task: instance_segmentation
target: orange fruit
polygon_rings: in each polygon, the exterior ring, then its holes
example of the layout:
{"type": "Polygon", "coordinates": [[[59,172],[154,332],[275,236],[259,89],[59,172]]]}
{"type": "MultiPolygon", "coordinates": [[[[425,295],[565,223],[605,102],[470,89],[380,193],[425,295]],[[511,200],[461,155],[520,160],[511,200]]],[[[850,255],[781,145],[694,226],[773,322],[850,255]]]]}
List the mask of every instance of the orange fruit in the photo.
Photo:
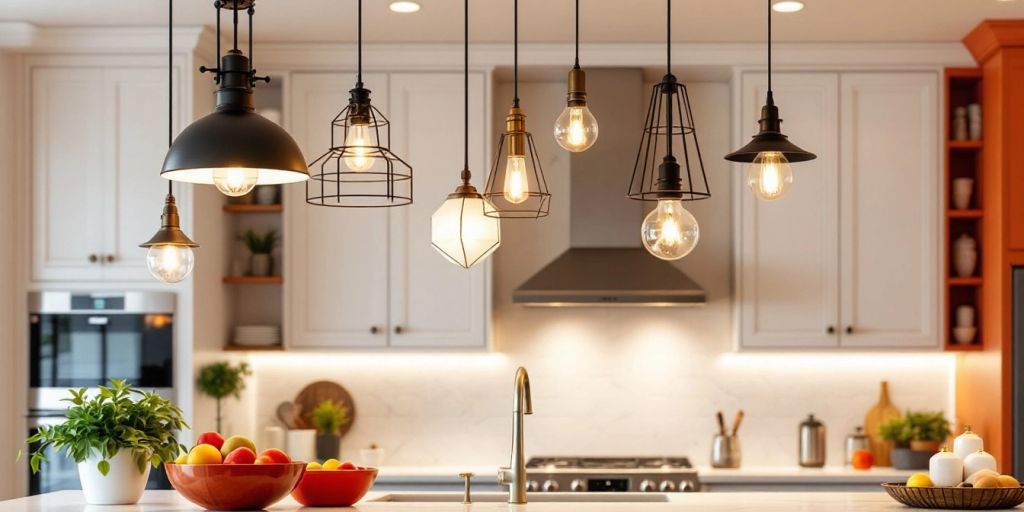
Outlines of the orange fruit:
{"type": "Polygon", "coordinates": [[[218,464],[222,463],[222,456],[220,450],[215,447],[215,446],[207,444],[198,444],[190,451],[186,459],[186,464],[218,464]]]}
{"type": "Polygon", "coordinates": [[[1020,483],[1012,476],[1008,475],[999,475],[997,478],[1000,487],[1021,487],[1020,483]]]}

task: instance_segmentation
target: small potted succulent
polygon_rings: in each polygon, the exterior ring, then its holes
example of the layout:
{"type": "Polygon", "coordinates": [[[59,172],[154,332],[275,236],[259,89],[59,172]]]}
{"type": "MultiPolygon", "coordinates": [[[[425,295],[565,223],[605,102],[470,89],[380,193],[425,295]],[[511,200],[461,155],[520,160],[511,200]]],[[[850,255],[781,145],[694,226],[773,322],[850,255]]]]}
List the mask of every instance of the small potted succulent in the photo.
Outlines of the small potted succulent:
{"type": "Polygon", "coordinates": [[[312,412],[311,417],[313,425],[317,431],[316,446],[317,458],[323,460],[340,457],[340,447],[341,429],[351,421],[348,408],[344,403],[336,402],[328,399],[317,405],[312,412]]]}
{"type": "Polygon", "coordinates": [[[76,461],[85,499],[89,504],[100,505],[134,504],[140,499],[145,488],[151,468],[173,460],[185,447],[178,442],[176,434],[183,429],[189,428],[180,409],[159,395],[134,388],[122,380],[112,380],[109,387],[100,386],[95,396],[87,396],[87,389],[69,390],[70,397],[63,400],[71,404],[66,413],[66,421],[59,424],[41,426],[36,434],[28,438],[26,442],[36,445],[30,459],[32,472],[38,472],[42,464],[47,462],[45,450],[51,447],[76,461]]]}
{"type": "Polygon", "coordinates": [[[216,403],[216,431],[222,431],[222,399],[232,396],[237,399],[245,388],[245,377],[251,375],[251,370],[245,362],[241,362],[238,366],[233,366],[227,362],[221,362],[208,365],[200,369],[197,379],[197,386],[200,392],[215,399],[216,403]]]}
{"type": "Polygon", "coordinates": [[[950,434],[949,422],[941,411],[935,412],[917,412],[907,411],[903,417],[896,418],[887,422],[880,427],[880,433],[882,438],[893,443],[893,448],[891,456],[893,467],[897,469],[924,469],[928,467],[928,460],[940,447],[950,434]]]}
{"type": "Polygon", "coordinates": [[[260,234],[252,230],[248,230],[243,234],[242,238],[251,255],[250,262],[250,273],[255,276],[268,276],[272,274],[273,269],[272,252],[280,242],[280,238],[276,230],[267,231],[266,233],[260,234]]]}

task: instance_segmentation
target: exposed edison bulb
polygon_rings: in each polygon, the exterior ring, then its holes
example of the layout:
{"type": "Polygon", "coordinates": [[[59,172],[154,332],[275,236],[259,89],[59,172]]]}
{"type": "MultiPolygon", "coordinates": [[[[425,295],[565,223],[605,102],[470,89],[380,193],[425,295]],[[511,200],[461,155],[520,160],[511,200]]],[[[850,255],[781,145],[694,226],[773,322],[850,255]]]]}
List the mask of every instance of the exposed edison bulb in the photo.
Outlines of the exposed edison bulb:
{"type": "Polygon", "coordinates": [[[554,131],[555,138],[559,145],[566,150],[573,152],[581,152],[591,147],[598,138],[598,126],[597,121],[585,104],[581,106],[567,106],[556,120],[554,131]]]}
{"type": "Polygon", "coordinates": [[[181,281],[190,274],[194,267],[194,253],[191,247],[171,244],[158,244],[150,247],[147,254],[146,262],[148,270],[156,279],[168,283],[175,283],[181,281]]]}
{"type": "Polygon", "coordinates": [[[699,239],[699,226],[694,216],[682,206],[682,201],[673,199],[658,200],[658,206],[646,216],[641,228],[641,235],[644,246],[652,255],[665,260],[674,260],[682,258],[691,252],[697,244],[699,239]]]}
{"type": "Polygon", "coordinates": [[[519,204],[527,200],[529,196],[529,188],[525,157],[523,156],[508,156],[503,189],[503,196],[509,202],[515,204],[519,204]]]}
{"type": "Polygon", "coordinates": [[[760,152],[749,166],[747,172],[747,183],[756,196],[763,200],[770,201],[778,199],[784,195],[793,182],[793,174],[789,162],[780,151],[760,152]]]}
{"type": "Polygon", "coordinates": [[[250,192],[256,186],[259,175],[258,169],[246,168],[233,167],[229,168],[218,168],[214,170],[213,175],[214,184],[219,191],[228,196],[235,197],[242,196],[250,192]]]}
{"type": "Polygon", "coordinates": [[[376,145],[371,134],[370,125],[363,123],[353,123],[349,128],[346,135],[345,142],[346,147],[344,160],[347,167],[353,171],[362,172],[369,170],[374,165],[374,159],[370,156],[373,150],[372,147],[376,145]]]}

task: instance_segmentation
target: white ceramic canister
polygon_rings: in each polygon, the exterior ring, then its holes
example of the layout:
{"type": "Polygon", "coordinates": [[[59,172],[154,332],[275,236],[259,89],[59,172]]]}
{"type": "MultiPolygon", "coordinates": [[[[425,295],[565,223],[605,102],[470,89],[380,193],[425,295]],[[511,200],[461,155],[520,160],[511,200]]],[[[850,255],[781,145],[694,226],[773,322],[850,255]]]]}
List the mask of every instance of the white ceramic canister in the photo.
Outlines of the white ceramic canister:
{"type": "Polygon", "coordinates": [[[950,487],[955,486],[962,482],[964,473],[964,467],[962,459],[953,453],[947,451],[945,445],[941,451],[932,456],[929,461],[929,476],[935,487],[950,487]]]}
{"type": "Polygon", "coordinates": [[[983,450],[979,450],[966,456],[963,460],[963,469],[965,475],[971,475],[981,470],[986,469],[993,471],[997,471],[997,463],[995,457],[983,450]]]}
{"type": "MultiPolygon", "coordinates": [[[[953,442],[953,453],[960,457],[961,459],[965,459],[969,455],[984,449],[984,443],[982,438],[972,431],[970,425],[965,425],[963,433],[956,437],[953,442]]],[[[972,321],[973,319],[973,308],[972,310],[972,321]]],[[[958,310],[958,318],[959,316],[959,308],[958,310]]],[[[966,475],[970,475],[969,471],[966,475]]]]}

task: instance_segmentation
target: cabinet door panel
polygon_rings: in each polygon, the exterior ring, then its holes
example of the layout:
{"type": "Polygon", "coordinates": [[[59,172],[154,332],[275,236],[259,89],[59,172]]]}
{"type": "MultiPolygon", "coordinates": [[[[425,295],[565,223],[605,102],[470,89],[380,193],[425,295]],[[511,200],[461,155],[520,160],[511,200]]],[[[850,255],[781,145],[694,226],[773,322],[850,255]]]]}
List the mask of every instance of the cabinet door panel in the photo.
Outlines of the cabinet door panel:
{"type": "MultiPolygon", "coordinates": [[[[740,328],[740,348],[812,347],[825,348],[838,346],[838,336],[828,328],[836,326],[838,311],[838,187],[836,158],[838,137],[838,78],[832,73],[781,73],[773,76],[774,97],[784,121],[783,130],[796,144],[818,155],[817,160],[793,164],[794,181],[790,190],[779,200],[768,202],[756,198],[746,185],[746,165],[734,164],[740,218],[738,258],[740,328]]],[[[767,76],[762,73],[746,73],[742,76],[740,111],[742,143],[755,131],[767,88],[767,76]]]]}
{"type": "MultiPolygon", "coordinates": [[[[285,283],[289,346],[301,348],[384,347],[387,343],[388,249],[388,213],[386,208],[338,208],[315,206],[305,204],[305,185],[286,186],[285,283]]],[[[349,73],[298,73],[293,76],[289,98],[291,131],[309,161],[313,161],[327,150],[330,142],[331,121],[347,103],[356,76],[349,73]]],[[[367,87],[387,91],[387,77],[383,75],[364,75],[367,87]]],[[[373,103],[384,111],[388,95],[378,93],[373,96],[373,103]]]]}
{"type": "Polygon", "coordinates": [[[842,75],[841,145],[842,317],[844,328],[842,346],[865,347],[937,346],[938,279],[938,173],[937,76],[933,73],[850,73],[842,75]],[[846,326],[852,327],[852,334],[845,335],[846,326]]]}
{"type": "MultiPolygon", "coordinates": [[[[457,184],[463,161],[463,76],[458,73],[391,74],[391,99],[392,139],[394,150],[414,167],[415,193],[413,205],[392,209],[391,260],[391,345],[397,347],[482,347],[487,345],[487,323],[489,307],[489,261],[467,270],[457,267],[444,259],[431,245],[431,216],[457,184]]],[[[474,184],[482,190],[487,173],[488,123],[489,96],[483,74],[475,73],[470,76],[470,163],[474,184]]]]}
{"type": "Polygon", "coordinates": [[[90,256],[103,253],[104,209],[104,171],[111,164],[104,156],[107,117],[104,111],[104,76],[101,68],[41,67],[31,71],[32,110],[33,266],[32,273],[35,280],[88,280],[101,278],[101,265],[90,261],[90,256]]]}

